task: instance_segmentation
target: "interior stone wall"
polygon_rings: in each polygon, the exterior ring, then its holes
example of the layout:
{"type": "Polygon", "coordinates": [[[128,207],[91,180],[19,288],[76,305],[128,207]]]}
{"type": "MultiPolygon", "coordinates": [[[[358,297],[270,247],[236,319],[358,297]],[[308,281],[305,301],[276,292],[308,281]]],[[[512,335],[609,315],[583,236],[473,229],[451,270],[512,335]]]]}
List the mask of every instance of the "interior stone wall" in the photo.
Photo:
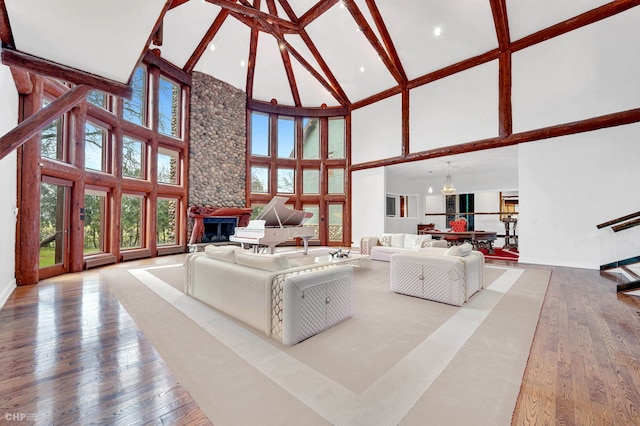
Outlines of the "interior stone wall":
{"type": "Polygon", "coordinates": [[[208,205],[216,207],[245,207],[246,145],[246,95],[243,91],[203,73],[193,72],[192,79],[190,113],[189,183],[189,205],[208,205]]]}
{"type": "MultiPolygon", "coordinates": [[[[246,145],[246,93],[228,84],[203,73],[193,72],[192,77],[190,113],[189,162],[189,180],[188,205],[206,205],[216,207],[245,207],[246,145]]],[[[191,232],[192,221],[188,223],[188,236],[191,232]]]]}

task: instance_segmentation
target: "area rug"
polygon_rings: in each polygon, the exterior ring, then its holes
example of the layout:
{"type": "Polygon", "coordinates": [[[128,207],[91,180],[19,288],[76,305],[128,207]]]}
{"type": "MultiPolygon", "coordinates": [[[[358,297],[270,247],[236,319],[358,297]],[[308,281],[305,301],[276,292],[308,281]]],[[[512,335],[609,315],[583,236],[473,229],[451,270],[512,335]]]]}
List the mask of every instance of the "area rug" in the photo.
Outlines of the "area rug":
{"type": "Polygon", "coordinates": [[[479,249],[484,255],[486,259],[503,260],[518,261],[519,257],[519,252],[515,249],[510,249],[494,248],[494,252],[489,254],[487,249],[479,249]]]}
{"type": "Polygon", "coordinates": [[[549,271],[533,269],[486,267],[485,288],[461,308],[396,294],[389,290],[389,263],[372,261],[370,268],[355,268],[353,318],[292,347],[287,347],[181,293],[183,271],[181,263],[139,268],[112,267],[101,271],[101,276],[182,383],[215,425],[327,425],[421,425],[428,424],[509,425],[549,278],[549,271]]]}

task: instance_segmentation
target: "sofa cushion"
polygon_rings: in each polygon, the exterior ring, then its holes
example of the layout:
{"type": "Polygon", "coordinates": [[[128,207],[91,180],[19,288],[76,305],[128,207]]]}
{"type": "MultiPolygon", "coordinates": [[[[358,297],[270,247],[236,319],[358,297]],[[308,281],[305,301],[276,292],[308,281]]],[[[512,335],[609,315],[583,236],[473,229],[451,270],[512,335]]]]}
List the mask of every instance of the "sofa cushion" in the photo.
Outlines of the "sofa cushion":
{"type": "Polygon", "coordinates": [[[204,251],[206,256],[219,260],[231,263],[236,263],[235,255],[235,251],[239,249],[239,247],[234,245],[218,246],[209,245],[205,247],[204,251]]]}
{"type": "Polygon", "coordinates": [[[442,248],[448,248],[448,244],[445,240],[441,240],[431,239],[430,240],[424,241],[422,243],[422,248],[429,248],[433,247],[442,248]]]}
{"type": "Polygon", "coordinates": [[[272,272],[288,269],[290,266],[287,258],[282,255],[256,253],[248,252],[245,250],[237,250],[234,252],[236,263],[241,265],[272,272]]]}
{"type": "Polygon", "coordinates": [[[399,233],[395,234],[390,234],[391,238],[391,241],[390,246],[392,247],[403,248],[404,246],[405,234],[403,233],[399,233]]]}

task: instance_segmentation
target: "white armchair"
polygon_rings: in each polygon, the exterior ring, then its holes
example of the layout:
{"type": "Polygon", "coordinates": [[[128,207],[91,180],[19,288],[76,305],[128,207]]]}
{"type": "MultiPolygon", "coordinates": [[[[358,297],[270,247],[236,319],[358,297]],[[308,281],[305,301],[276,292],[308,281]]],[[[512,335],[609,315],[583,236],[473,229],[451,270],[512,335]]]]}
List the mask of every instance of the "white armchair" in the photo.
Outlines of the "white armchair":
{"type": "Polygon", "coordinates": [[[457,306],[461,306],[468,301],[470,297],[483,288],[484,257],[482,253],[465,248],[461,251],[460,246],[456,246],[449,249],[433,248],[423,249],[418,252],[397,253],[391,256],[390,273],[391,290],[397,293],[404,294],[457,306]]]}

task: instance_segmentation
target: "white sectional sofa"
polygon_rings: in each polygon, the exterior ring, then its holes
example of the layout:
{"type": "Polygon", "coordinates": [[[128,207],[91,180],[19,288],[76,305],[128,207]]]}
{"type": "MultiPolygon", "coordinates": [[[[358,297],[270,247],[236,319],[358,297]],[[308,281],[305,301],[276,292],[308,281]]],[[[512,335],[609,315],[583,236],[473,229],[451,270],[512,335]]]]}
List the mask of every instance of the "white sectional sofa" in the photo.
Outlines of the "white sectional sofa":
{"type": "Polygon", "coordinates": [[[435,247],[447,248],[447,242],[443,240],[434,240],[431,235],[422,235],[399,233],[385,233],[378,236],[360,238],[360,253],[370,255],[372,260],[390,261],[391,255],[403,252],[416,252],[422,248],[435,247]]]}
{"type": "Polygon", "coordinates": [[[390,273],[390,287],[394,292],[458,306],[462,306],[472,296],[483,288],[483,274],[485,263],[484,255],[478,251],[472,250],[471,244],[467,243],[458,246],[453,246],[449,248],[423,248],[418,251],[398,253],[391,256],[390,273]]]}
{"type": "Polygon", "coordinates": [[[185,293],[261,331],[266,335],[286,345],[293,345],[349,318],[352,314],[352,303],[351,299],[353,276],[352,266],[339,266],[328,262],[296,266],[295,259],[289,260],[282,255],[260,254],[244,250],[236,246],[207,246],[204,252],[187,254],[185,261],[185,293]]]}

